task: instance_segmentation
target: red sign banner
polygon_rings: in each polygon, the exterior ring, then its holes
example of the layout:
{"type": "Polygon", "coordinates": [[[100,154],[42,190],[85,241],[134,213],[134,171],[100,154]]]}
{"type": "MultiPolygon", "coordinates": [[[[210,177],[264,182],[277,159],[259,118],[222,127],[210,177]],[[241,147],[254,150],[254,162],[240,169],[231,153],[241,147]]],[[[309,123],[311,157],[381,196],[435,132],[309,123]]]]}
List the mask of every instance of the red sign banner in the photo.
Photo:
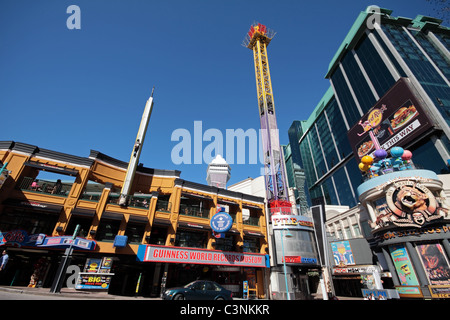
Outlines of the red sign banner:
{"type": "Polygon", "coordinates": [[[185,263],[198,264],[234,266],[251,267],[266,267],[266,255],[262,254],[230,252],[180,247],[161,246],[149,245],[140,245],[138,252],[138,260],[145,262],[185,263]]]}

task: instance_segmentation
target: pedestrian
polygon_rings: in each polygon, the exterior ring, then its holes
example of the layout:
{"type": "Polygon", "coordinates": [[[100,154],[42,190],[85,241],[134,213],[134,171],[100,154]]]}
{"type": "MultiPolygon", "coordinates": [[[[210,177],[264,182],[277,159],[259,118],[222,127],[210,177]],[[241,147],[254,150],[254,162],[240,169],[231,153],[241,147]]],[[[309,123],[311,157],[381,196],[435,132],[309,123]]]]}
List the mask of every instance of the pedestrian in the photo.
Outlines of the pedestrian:
{"type": "Polygon", "coordinates": [[[52,194],[59,194],[61,191],[62,187],[62,183],[60,179],[58,179],[52,191],[52,194]]]}
{"type": "Polygon", "coordinates": [[[0,257],[0,271],[3,271],[5,268],[9,259],[9,256],[6,249],[2,251],[2,257],[0,257]]]}

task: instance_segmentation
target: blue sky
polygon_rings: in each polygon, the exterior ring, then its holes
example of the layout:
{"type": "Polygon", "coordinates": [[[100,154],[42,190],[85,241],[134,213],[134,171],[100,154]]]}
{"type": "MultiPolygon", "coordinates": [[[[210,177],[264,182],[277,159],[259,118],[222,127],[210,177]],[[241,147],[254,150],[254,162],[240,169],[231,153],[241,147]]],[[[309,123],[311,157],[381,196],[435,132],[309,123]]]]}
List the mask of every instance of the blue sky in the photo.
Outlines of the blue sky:
{"type": "MultiPolygon", "coordinates": [[[[108,0],[70,0],[27,1],[1,0],[0,5],[0,108],[3,120],[0,129],[0,140],[18,141],[61,152],[87,157],[92,149],[124,161],[129,159],[146,101],[155,85],[154,107],[140,161],[147,167],[180,170],[182,179],[206,184],[207,163],[177,165],[172,162],[171,151],[179,143],[171,140],[172,133],[179,128],[189,130],[194,140],[194,121],[202,121],[203,132],[211,128],[220,130],[225,137],[226,129],[260,130],[252,52],[240,44],[253,21],[261,22],[277,32],[268,49],[274,97],[281,144],[288,144],[287,131],[293,120],[306,120],[330,84],[324,77],[329,63],[359,13],[372,4],[393,10],[393,15],[414,18],[417,14],[434,15],[436,6],[425,0],[370,1],[228,0],[108,0]],[[65,9],[73,3],[81,8],[81,29],[69,30],[65,23],[70,16],[65,9]]],[[[232,164],[230,184],[259,175],[263,164],[251,164],[232,164]]],[[[211,142],[204,141],[203,149],[211,142]]]]}

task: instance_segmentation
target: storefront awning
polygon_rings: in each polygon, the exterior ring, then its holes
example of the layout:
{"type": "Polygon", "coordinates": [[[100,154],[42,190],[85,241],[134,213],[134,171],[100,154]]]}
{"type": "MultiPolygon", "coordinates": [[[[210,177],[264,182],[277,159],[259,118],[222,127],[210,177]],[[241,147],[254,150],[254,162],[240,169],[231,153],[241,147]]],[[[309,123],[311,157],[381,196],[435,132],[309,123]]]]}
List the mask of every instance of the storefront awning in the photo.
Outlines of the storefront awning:
{"type": "Polygon", "coordinates": [[[18,207],[23,207],[38,211],[43,211],[55,213],[60,213],[60,212],[63,207],[63,206],[48,203],[42,202],[24,200],[12,199],[8,199],[2,204],[6,205],[18,207]]]}
{"type": "Polygon", "coordinates": [[[72,215],[77,216],[88,217],[92,217],[95,215],[95,211],[94,209],[80,208],[74,208],[72,211],[72,215]]]}
{"type": "Polygon", "coordinates": [[[244,236],[249,236],[256,237],[265,238],[264,234],[260,232],[252,231],[244,231],[244,236]]]}
{"type": "Polygon", "coordinates": [[[211,227],[208,225],[204,224],[200,224],[188,222],[182,222],[180,221],[178,225],[181,228],[185,228],[195,230],[202,230],[207,231],[211,230],[211,227]]]}

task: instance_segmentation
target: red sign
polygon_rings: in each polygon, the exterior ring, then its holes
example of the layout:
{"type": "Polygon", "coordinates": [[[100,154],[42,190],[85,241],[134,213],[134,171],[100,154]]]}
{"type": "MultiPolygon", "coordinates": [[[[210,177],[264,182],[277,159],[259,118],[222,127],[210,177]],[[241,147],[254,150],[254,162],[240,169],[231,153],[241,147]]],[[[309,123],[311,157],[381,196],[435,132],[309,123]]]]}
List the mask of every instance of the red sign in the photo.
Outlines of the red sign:
{"type": "Polygon", "coordinates": [[[249,267],[266,267],[266,257],[264,254],[246,253],[230,252],[180,247],[144,245],[140,245],[138,252],[138,260],[145,262],[156,262],[179,263],[201,264],[216,265],[238,266],[249,267]]]}

